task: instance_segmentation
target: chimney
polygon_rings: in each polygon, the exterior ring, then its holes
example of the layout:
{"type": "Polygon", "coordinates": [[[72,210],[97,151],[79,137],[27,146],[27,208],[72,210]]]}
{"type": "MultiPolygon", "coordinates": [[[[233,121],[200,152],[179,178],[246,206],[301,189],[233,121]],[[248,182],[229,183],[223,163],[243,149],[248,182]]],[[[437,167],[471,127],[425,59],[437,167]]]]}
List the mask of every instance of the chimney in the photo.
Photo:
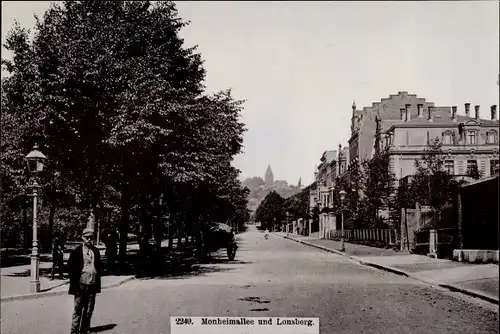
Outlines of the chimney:
{"type": "Polygon", "coordinates": [[[468,118],[470,115],[470,103],[465,103],[465,114],[468,118]]]}
{"type": "Polygon", "coordinates": [[[418,117],[423,117],[422,109],[423,105],[424,104],[417,104],[418,117]]]}
{"type": "Polygon", "coordinates": [[[405,104],[406,118],[407,121],[411,119],[411,114],[409,109],[411,105],[412,104],[405,104]]]}
{"type": "Polygon", "coordinates": [[[492,105],[491,108],[491,120],[496,120],[496,110],[497,106],[496,105],[492,105]]]}
{"type": "Polygon", "coordinates": [[[405,118],[406,110],[407,109],[401,108],[400,108],[401,120],[406,121],[406,116],[405,118]]]}
{"type": "Polygon", "coordinates": [[[433,122],[432,115],[433,110],[433,106],[429,106],[428,109],[428,120],[429,122],[433,122]]]}
{"type": "Polygon", "coordinates": [[[457,112],[457,106],[452,106],[452,119],[455,123],[457,120],[456,114],[457,112]]]}
{"type": "Polygon", "coordinates": [[[475,108],[475,119],[479,119],[480,113],[480,105],[476,105],[475,108]]]}

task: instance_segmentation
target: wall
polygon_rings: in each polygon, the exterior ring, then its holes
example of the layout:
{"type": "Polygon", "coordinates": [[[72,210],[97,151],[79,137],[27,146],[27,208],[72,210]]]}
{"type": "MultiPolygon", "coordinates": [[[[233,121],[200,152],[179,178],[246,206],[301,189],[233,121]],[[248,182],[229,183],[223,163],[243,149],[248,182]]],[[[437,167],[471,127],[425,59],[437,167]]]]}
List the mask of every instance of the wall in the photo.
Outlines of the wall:
{"type": "Polygon", "coordinates": [[[461,191],[462,203],[463,249],[494,249],[498,250],[498,231],[499,225],[498,218],[498,187],[499,177],[490,179],[463,187],[461,191]]]}

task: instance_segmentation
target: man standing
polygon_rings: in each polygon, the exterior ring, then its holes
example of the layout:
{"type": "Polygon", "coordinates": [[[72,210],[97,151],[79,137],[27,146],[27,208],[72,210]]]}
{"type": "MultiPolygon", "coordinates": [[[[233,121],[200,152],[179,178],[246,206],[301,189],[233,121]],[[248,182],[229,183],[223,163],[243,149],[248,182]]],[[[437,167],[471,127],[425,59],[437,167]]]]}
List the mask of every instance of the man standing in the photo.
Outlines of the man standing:
{"type": "Polygon", "coordinates": [[[55,236],[53,241],[52,252],[53,262],[51,276],[51,280],[54,280],[56,272],[56,270],[59,274],[60,279],[64,279],[64,257],[62,241],[56,236],[55,236]]]}
{"type": "Polygon", "coordinates": [[[69,294],[74,295],[74,310],[72,318],[72,323],[71,334],[81,334],[89,332],[91,319],[95,303],[96,294],[101,292],[101,274],[102,270],[100,254],[98,250],[93,245],[93,241],[94,231],[90,228],[85,228],[82,235],[83,243],[74,249],[71,253],[68,262],[68,269],[70,281],[69,294]]]}
{"type": "Polygon", "coordinates": [[[108,234],[108,236],[106,242],[106,260],[108,267],[109,272],[115,272],[115,264],[117,252],[117,244],[119,240],[118,237],[118,233],[114,230],[112,230],[112,232],[108,234]]]}

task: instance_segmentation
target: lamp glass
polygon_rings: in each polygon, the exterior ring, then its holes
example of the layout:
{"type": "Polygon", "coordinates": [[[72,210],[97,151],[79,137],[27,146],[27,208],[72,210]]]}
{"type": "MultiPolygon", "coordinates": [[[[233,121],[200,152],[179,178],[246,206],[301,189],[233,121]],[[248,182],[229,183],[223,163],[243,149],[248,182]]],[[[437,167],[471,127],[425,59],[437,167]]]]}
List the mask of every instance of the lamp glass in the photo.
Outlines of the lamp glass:
{"type": "Polygon", "coordinates": [[[38,145],[34,145],[33,149],[25,158],[27,161],[28,167],[31,173],[37,173],[43,171],[44,166],[43,162],[47,159],[45,155],[41,152],[38,149],[38,145]]]}
{"type": "Polygon", "coordinates": [[[43,171],[44,165],[41,161],[37,161],[36,164],[36,172],[40,172],[43,171]]]}
{"type": "Polygon", "coordinates": [[[342,200],[344,200],[346,193],[344,190],[341,190],[339,193],[341,201],[342,200]]]}

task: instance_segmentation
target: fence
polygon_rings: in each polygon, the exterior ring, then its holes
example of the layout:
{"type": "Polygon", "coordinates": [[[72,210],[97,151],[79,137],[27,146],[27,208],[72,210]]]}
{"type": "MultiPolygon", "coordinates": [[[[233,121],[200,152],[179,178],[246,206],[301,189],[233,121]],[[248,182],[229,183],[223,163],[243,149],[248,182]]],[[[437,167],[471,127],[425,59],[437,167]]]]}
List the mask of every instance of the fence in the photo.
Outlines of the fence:
{"type": "MultiPolygon", "coordinates": [[[[351,242],[365,242],[363,241],[377,242],[386,245],[395,245],[399,242],[398,239],[397,229],[351,229],[349,230],[344,230],[345,236],[345,240],[351,242]]],[[[334,230],[328,232],[327,239],[331,239],[336,240],[341,238],[342,232],[341,230],[334,230]]]]}

